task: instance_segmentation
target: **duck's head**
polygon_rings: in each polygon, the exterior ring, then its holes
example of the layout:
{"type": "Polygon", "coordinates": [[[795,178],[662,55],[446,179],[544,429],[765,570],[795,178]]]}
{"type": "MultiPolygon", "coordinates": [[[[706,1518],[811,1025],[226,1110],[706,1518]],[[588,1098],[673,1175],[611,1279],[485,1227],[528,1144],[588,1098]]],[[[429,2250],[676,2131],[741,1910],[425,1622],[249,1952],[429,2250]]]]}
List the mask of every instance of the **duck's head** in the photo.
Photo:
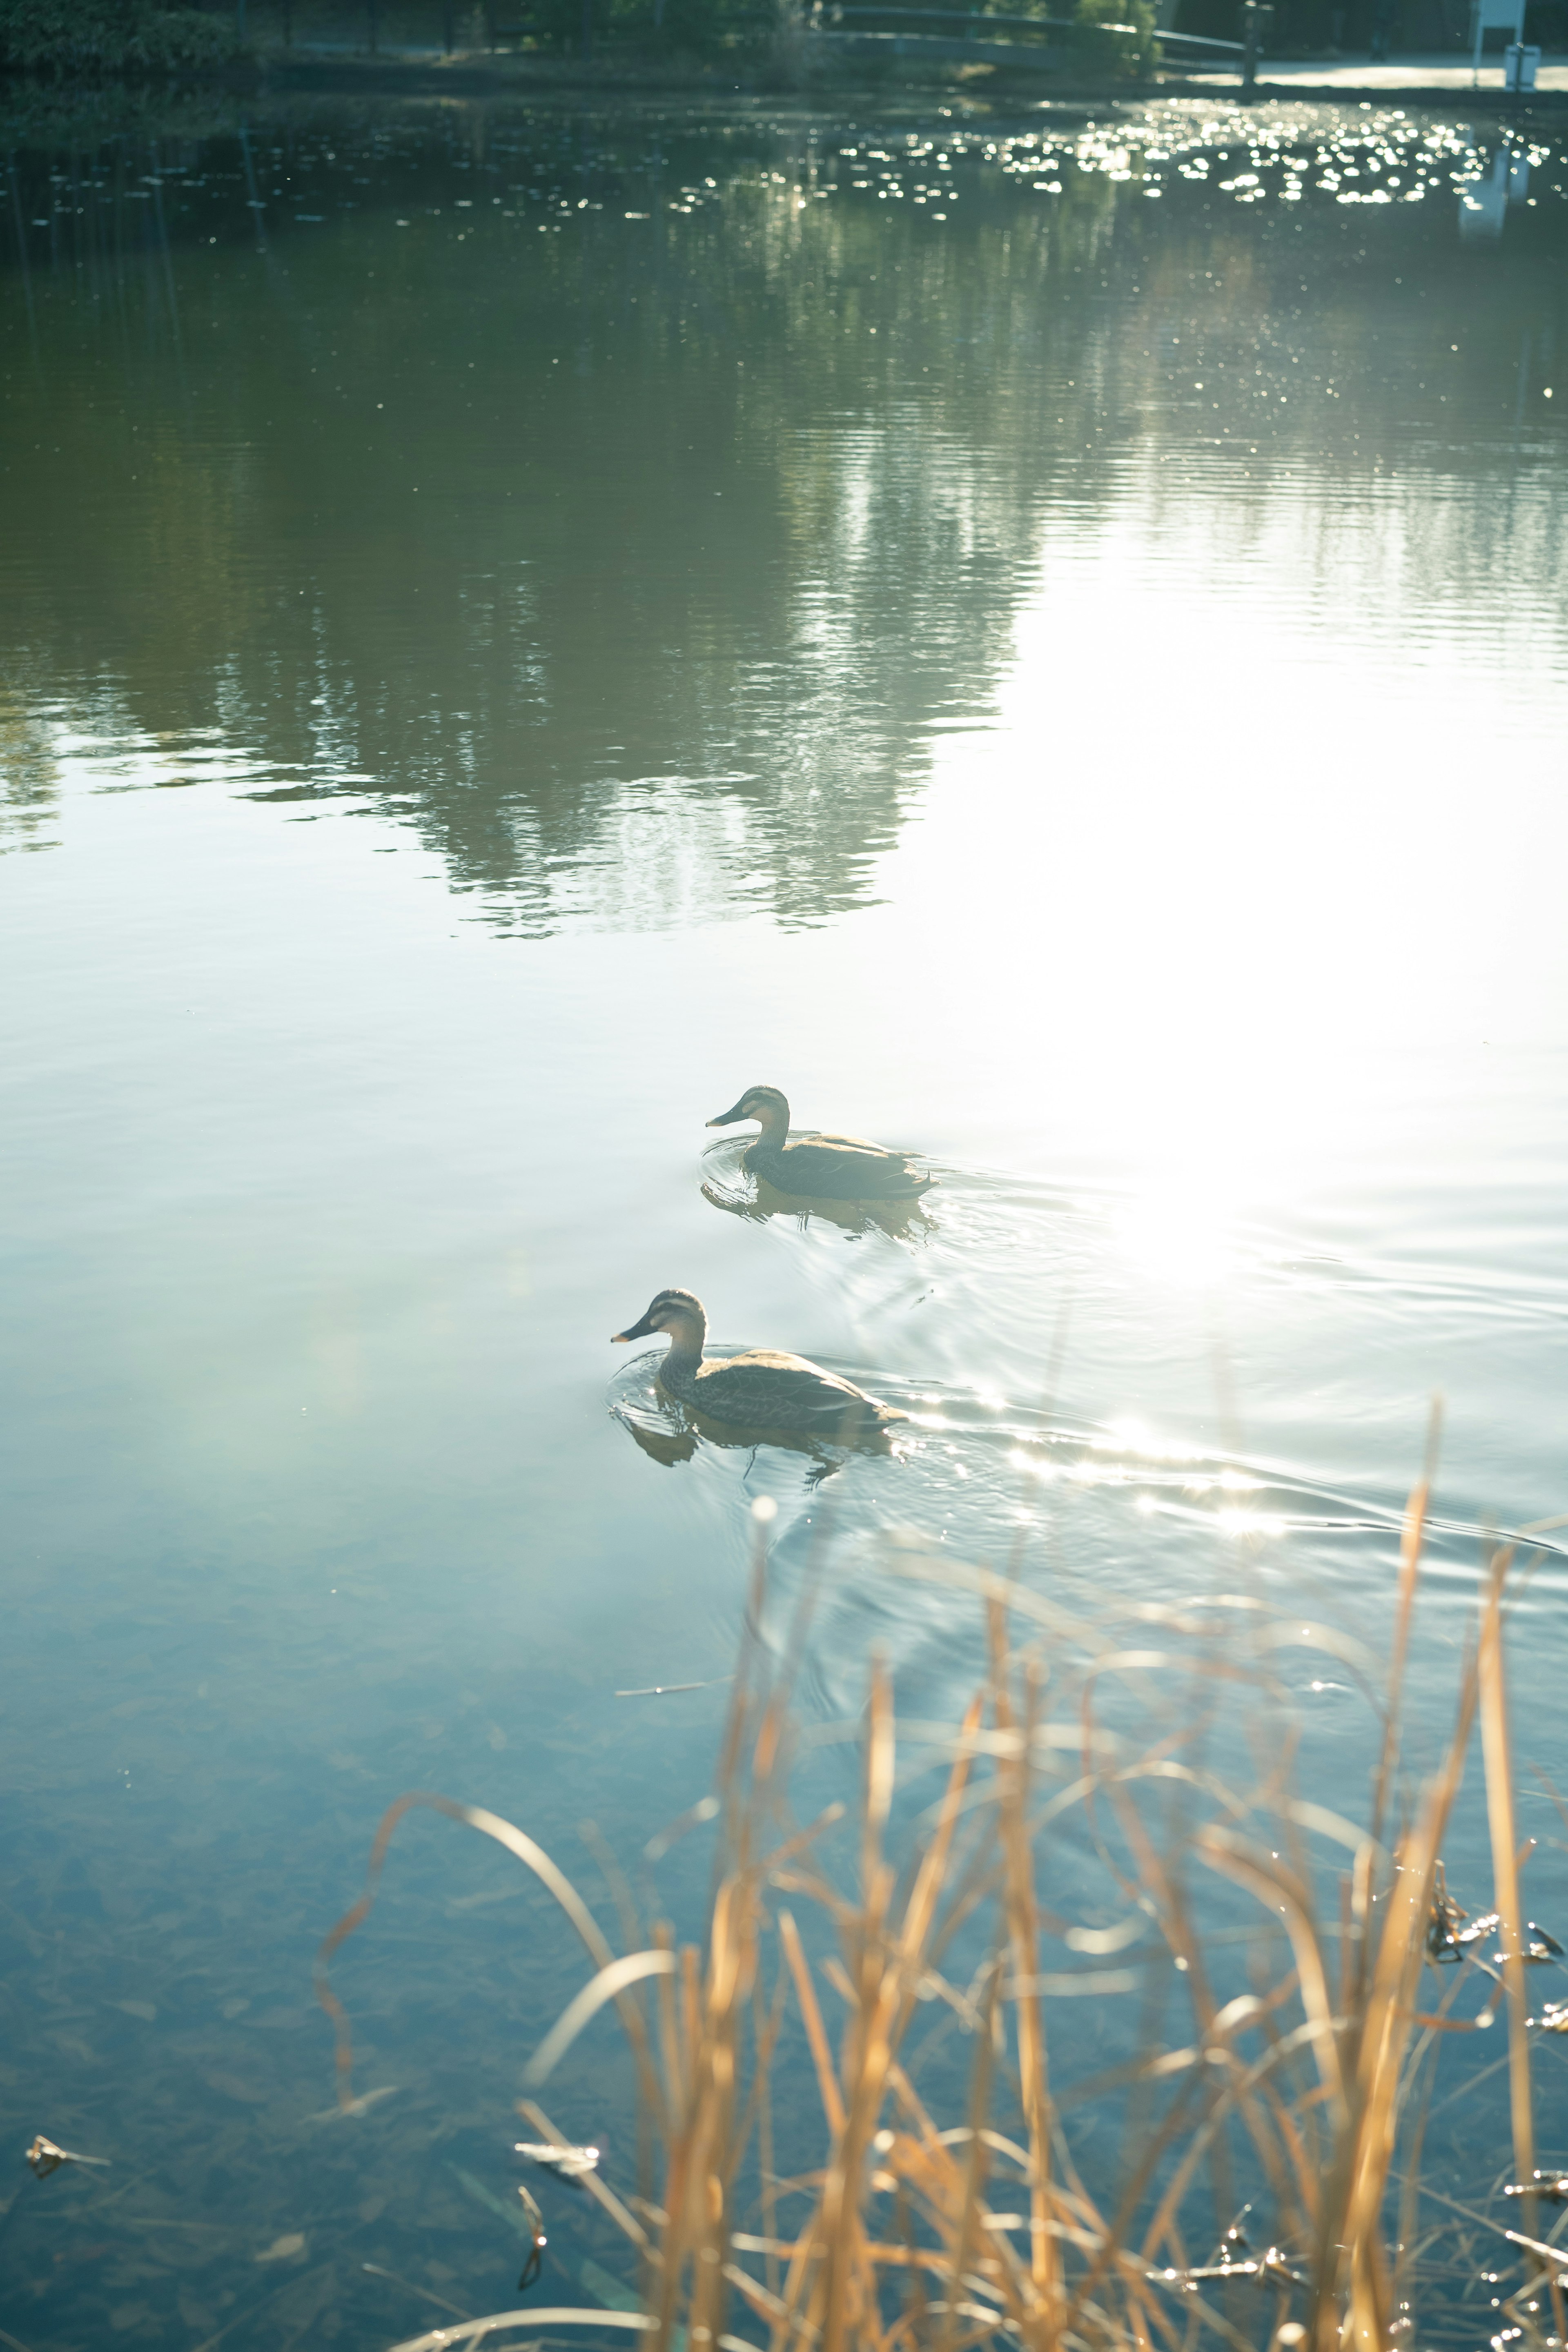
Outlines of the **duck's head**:
{"type": "Polygon", "coordinates": [[[787,1130],[789,1120],[789,1103],[782,1091],[770,1086],[755,1086],[749,1088],[731,1109],[708,1122],[710,1128],[726,1127],[745,1119],[757,1119],[765,1130],[779,1129],[787,1130]]]}
{"type": "Polygon", "coordinates": [[[683,1343],[700,1349],[706,1330],[705,1311],[700,1301],[692,1293],[678,1288],[667,1288],[658,1293],[639,1320],[611,1337],[615,1342],[627,1342],[661,1331],[668,1333],[679,1347],[683,1343]]]}

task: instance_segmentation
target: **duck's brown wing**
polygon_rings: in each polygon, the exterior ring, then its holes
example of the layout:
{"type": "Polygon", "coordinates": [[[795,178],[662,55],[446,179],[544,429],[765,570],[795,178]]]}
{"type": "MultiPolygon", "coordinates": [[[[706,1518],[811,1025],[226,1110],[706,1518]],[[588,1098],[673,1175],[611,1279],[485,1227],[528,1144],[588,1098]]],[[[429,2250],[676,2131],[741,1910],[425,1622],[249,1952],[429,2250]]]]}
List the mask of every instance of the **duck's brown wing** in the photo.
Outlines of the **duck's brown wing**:
{"type": "Polygon", "coordinates": [[[800,1430],[849,1443],[889,1420],[904,1418],[864,1393],[850,1381],[797,1356],[784,1352],[759,1349],[704,1365],[697,1376],[690,1400],[698,1410],[723,1422],[761,1429],[800,1430]]]}
{"type": "Polygon", "coordinates": [[[798,1139],[802,1147],[818,1145],[868,1154],[878,1158],[902,1158],[900,1154],[890,1153],[884,1148],[867,1139],[825,1131],[814,1132],[798,1139]]]}
{"type": "Polygon", "coordinates": [[[860,1139],[823,1135],[786,1144],[777,1162],[778,1178],[784,1188],[795,1193],[856,1199],[906,1195],[927,1189],[931,1181],[912,1169],[905,1153],[890,1151],[860,1139]]]}

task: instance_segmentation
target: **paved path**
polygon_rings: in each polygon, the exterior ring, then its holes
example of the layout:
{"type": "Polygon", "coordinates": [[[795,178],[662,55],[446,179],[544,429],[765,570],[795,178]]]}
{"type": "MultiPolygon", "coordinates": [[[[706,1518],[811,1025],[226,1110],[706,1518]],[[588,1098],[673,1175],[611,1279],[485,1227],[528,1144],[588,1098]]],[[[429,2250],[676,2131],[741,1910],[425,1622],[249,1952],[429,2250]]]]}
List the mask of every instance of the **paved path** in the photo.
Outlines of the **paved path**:
{"type": "MultiPolygon", "coordinates": [[[[1260,59],[1257,74],[1259,92],[1300,90],[1357,98],[1416,90],[1469,93],[1493,98],[1503,95],[1501,58],[1489,54],[1477,82],[1468,61],[1450,52],[1398,58],[1385,63],[1372,63],[1364,59],[1328,61],[1260,59]]],[[[1568,92],[1568,61],[1543,58],[1535,86],[1542,91],[1568,92]]],[[[1189,79],[1217,89],[1235,84],[1235,73],[1190,76],[1189,79]]]]}

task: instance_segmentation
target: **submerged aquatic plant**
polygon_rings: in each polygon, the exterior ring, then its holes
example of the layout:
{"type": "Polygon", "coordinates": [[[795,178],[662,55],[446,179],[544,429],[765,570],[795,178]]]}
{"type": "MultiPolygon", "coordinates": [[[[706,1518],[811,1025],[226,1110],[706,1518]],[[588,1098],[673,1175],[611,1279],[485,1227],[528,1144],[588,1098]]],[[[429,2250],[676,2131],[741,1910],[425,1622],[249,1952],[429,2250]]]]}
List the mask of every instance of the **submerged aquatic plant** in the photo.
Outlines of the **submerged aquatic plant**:
{"type": "MultiPolygon", "coordinates": [[[[1277,1745],[1251,1789],[1231,1787],[1205,1760],[1219,1699],[1240,1690],[1281,1697],[1269,1661],[1304,1633],[1364,1673],[1353,1644],[1237,1598],[1142,1607],[1136,1643],[1008,1578],[901,1547],[889,1571],[968,1586],[984,1620],[987,1669],[959,1722],[904,1727],[903,1744],[944,1775],[910,1858],[891,1852],[901,1737],[889,1675],[872,1664],[858,1799],[799,1823],[790,1811],[793,1682],[808,1603],[781,1659],[750,1638],[739,1664],[711,1799],[693,1811],[721,1825],[703,1937],[680,1947],[669,1923],[625,1921],[630,1948],[616,1955],[577,1891],[531,1839],[494,1816],[425,1795],[400,1799],[377,1832],[366,1894],[322,1945],[321,1967],[366,1915],[391,1834],[410,1805],[432,1805],[500,1840],[555,1894],[595,1965],[525,2070],[535,2093],[598,2010],[614,2002],[627,2033],[646,2112],[641,2194],[624,2201],[586,2160],[574,2176],[623,2232],[641,2265],[640,2309],[510,2311],[419,2337],[417,2352],[518,2327],[606,2325],[722,2352],[966,2352],[969,2346],[1176,2347],[1209,2335],[1238,2347],[1389,2347],[1408,2336],[1426,2103],[1440,2041],[1508,2011],[1513,2151],[1523,2283],[1506,2305],[1510,2343],[1565,2341],[1557,2251],[1542,2240],[1537,2209],[1560,2185],[1535,2168],[1524,1991],[1528,1930],[1520,1907],[1501,1643],[1510,1550],[1490,1559],[1445,1752],[1419,1783],[1404,1772],[1398,1734],[1427,1493],[1408,1507],[1369,1820],[1360,1828],[1295,1793],[1277,1745]],[[1165,2048],[1153,2029],[1124,2063],[1087,2079],[1048,2010],[1137,1989],[1161,1952],[1191,2009],[1186,2040],[1165,2048]],[[1492,1843],[1497,1959],[1483,1956],[1446,1883],[1440,1855],[1479,1717],[1492,1843]],[[1194,1914],[1194,1865],[1254,1898],[1269,1925],[1252,1941],[1251,1990],[1229,1995],[1194,1914]],[[1069,1922],[1047,1867],[1048,1830],[1076,1821],[1124,1916],[1110,1926],[1069,1922]],[[910,2029],[936,2005],[973,2045],[963,2111],[938,2112],[922,2086],[910,2029]],[[1119,2101],[1121,2178],[1088,2180],[1063,2125],[1075,2109],[1119,2101]],[[785,2031],[803,2041],[819,2111],[810,2147],[781,2116],[777,2071],[785,2031]],[[1110,1727],[1102,1689],[1134,1685],[1156,1736],[1140,1744],[1110,1727]],[[1336,1916],[1325,1919],[1309,1838],[1341,1845],[1336,1916]],[[1434,2011],[1421,2007],[1423,1970],[1455,1961],[1434,2011]],[[1462,1986],[1488,1988],[1479,2018],[1454,2014],[1462,1986]],[[1185,1695],[1161,1720],[1153,1698],[1165,1676],[1185,1695]],[[1043,1967],[1047,1936],[1087,1965],[1043,1967]],[[1243,2224],[1256,2204],[1271,2217],[1257,2243],[1243,2224]]],[[[541,2160],[578,2153],[531,2096],[522,2103],[541,2160]]],[[[348,2020],[321,1974],[321,1997],[338,2022],[341,2096],[352,2095],[348,2020]]],[[[751,1623],[761,1623],[764,1573],[759,1538],[751,1623]]]]}

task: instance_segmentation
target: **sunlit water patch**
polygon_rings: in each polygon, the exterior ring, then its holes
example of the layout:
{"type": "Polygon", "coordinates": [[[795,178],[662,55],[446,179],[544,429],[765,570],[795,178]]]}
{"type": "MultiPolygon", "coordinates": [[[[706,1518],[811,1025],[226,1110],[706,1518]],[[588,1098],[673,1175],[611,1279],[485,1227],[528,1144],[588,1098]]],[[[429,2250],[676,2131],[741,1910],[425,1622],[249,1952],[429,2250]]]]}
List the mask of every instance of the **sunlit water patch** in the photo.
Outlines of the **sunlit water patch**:
{"type": "MultiPolygon", "coordinates": [[[[702,1192],[713,1205],[760,1226],[816,1289],[841,1297],[859,1344],[955,1392],[1005,1394],[1047,1415],[1066,1411],[1179,1451],[1215,1444],[1239,1457],[1259,1446],[1310,1477],[1365,1486],[1382,1510],[1396,1509],[1415,1468],[1429,1400],[1466,1359],[1510,1363],[1533,1343],[1555,1356],[1568,1342],[1568,1283],[1543,1268],[1521,1284],[1489,1255],[1440,1249],[1436,1234],[1399,1235],[1402,1254],[1373,1255],[1362,1236],[1272,1227],[1198,1190],[1069,1187],[1021,1173],[929,1161],[938,1183],[908,1213],[780,1198],[742,1167],[744,1140],[727,1139],[702,1154],[702,1192]],[[1392,1362],[1415,1347],[1427,1371],[1413,1394],[1404,1459],[1360,1444],[1353,1415],[1325,1412],[1325,1400],[1353,1395],[1368,1360],[1392,1362]],[[1308,1331],[1315,1376],[1305,1391],[1298,1377],[1308,1331]]],[[[1547,1488],[1505,1499],[1483,1479],[1469,1489],[1468,1521],[1545,1514],[1554,1498],[1547,1488]]],[[[1533,1420],[1552,1409],[1537,1392],[1521,1389],[1512,1409],[1533,1420]]]]}
{"type": "MultiPolygon", "coordinates": [[[[999,1394],[928,1387],[860,1365],[832,1366],[907,1416],[875,1452],[719,1429],[697,1419],[658,1386],[659,1350],[628,1363],[610,1386],[609,1408],[651,1460],[699,1478],[738,1514],[751,1507],[765,1534],[768,1569],[764,1635],[784,1655],[803,1609],[812,1627],[801,1648],[802,1687],[829,1717],[856,1712],[871,1655],[883,1655],[918,1713],[925,1692],[951,1708],[984,1675],[984,1631],[969,1586],[930,1573],[936,1559],[990,1564],[1080,1626],[1132,1623],[1157,1603],[1179,1607],[1217,1591],[1240,1591],[1258,1608],[1309,1611],[1301,1639],[1336,1655],[1348,1641],[1367,1668],[1386,1628],[1400,1557],[1404,1499],[1330,1488],[1280,1465],[1177,1445],[1153,1446],[1121,1431],[1079,1426],[999,1394]],[[925,1565],[918,1580],[897,1574],[910,1545],[925,1565]]],[[[1436,1515],[1426,1521],[1426,1570],[1461,1620],[1471,1603],[1477,1563],[1499,1531],[1436,1515]]],[[[1520,1538],[1533,1559],[1531,1612],[1554,1609],[1568,1591],[1561,1537],[1550,1530],[1520,1538]]],[[[1318,1696],[1343,1686],[1310,1671],[1294,1687],[1318,1696]]]]}

